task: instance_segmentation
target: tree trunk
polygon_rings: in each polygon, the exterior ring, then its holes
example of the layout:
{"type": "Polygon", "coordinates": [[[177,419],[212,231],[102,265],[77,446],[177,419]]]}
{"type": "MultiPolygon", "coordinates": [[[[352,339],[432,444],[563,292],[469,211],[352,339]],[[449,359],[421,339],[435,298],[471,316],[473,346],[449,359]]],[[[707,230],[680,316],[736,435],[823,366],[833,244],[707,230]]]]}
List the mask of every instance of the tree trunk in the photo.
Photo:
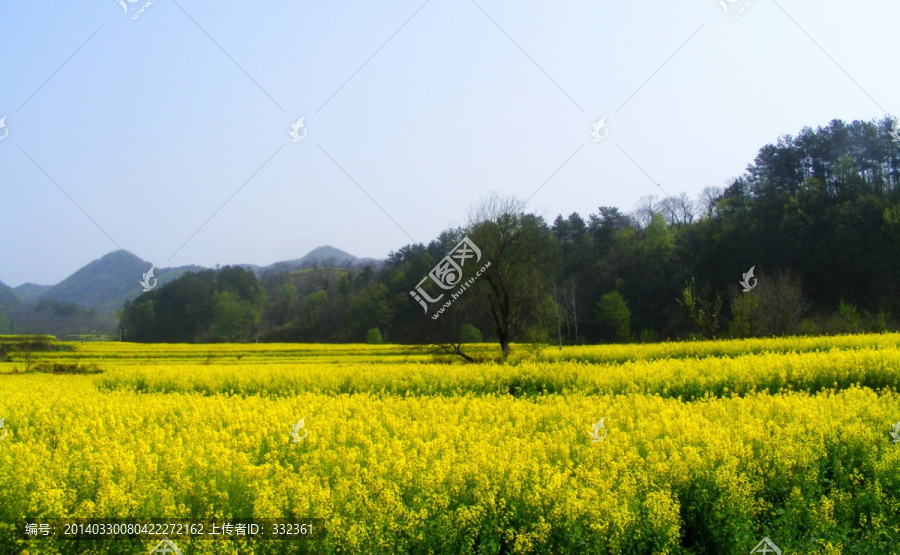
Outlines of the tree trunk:
{"type": "Polygon", "coordinates": [[[509,338],[508,334],[504,333],[499,335],[499,341],[501,348],[502,354],[502,358],[505,362],[510,352],[509,343],[509,338]]]}

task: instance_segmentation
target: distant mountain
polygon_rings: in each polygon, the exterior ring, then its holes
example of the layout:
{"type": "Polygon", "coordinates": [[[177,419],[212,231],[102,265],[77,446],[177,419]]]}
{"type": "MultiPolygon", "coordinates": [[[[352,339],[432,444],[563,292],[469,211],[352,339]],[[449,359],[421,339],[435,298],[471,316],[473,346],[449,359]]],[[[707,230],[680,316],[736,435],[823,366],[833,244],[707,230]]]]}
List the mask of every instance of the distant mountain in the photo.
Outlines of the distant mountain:
{"type": "MultiPolygon", "coordinates": [[[[100,258],[89,263],[59,283],[48,288],[35,299],[38,300],[48,298],[77,304],[103,312],[113,312],[122,306],[125,301],[138,295],[143,291],[140,282],[144,273],[148,271],[152,264],[127,251],[121,250],[111,252],[100,258]]],[[[185,266],[176,268],[154,268],[154,276],[160,285],[173,280],[188,271],[198,271],[203,269],[198,266],[185,266]]]]}
{"type": "Polygon", "coordinates": [[[6,285],[0,281],[0,308],[18,306],[24,303],[20,295],[17,294],[16,290],[6,285]]]}
{"type": "Polygon", "coordinates": [[[300,267],[308,263],[319,263],[332,262],[336,265],[344,266],[351,265],[357,259],[352,255],[339,249],[329,246],[322,246],[314,249],[301,258],[277,263],[270,266],[281,265],[288,265],[296,267],[300,267]]]}
{"type": "MultiPolygon", "coordinates": [[[[0,283],[0,306],[21,306],[32,305],[46,299],[72,303],[107,314],[119,309],[126,301],[142,293],[140,282],[144,273],[150,269],[151,263],[125,250],[111,252],[89,263],[55,285],[22,284],[14,289],[0,283]]],[[[270,270],[295,270],[314,263],[347,267],[371,264],[377,266],[384,262],[373,259],[360,259],[342,250],[329,246],[322,246],[311,251],[301,258],[276,263],[266,266],[244,264],[236,265],[250,270],[259,275],[270,270]]],[[[169,268],[154,268],[154,274],[158,286],[174,280],[187,272],[197,272],[207,269],[201,266],[191,265],[169,268]]]]}
{"type": "Polygon", "coordinates": [[[358,258],[354,260],[352,265],[355,267],[361,267],[365,266],[370,265],[374,267],[379,268],[384,265],[385,261],[383,260],[371,258],[365,257],[367,258],[358,258]]]}
{"type": "Polygon", "coordinates": [[[342,250],[326,245],[314,249],[301,258],[278,262],[265,266],[261,266],[249,264],[240,264],[243,268],[253,271],[258,276],[270,271],[290,271],[302,268],[314,263],[323,264],[329,264],[340,267],[359,267],[367,265],[380,266],[384,261],[370,258],[358,258],[342,250]]]}
{"type": "Polygon", "coordinates": [[[26,305],[23,300],[17,295],[14,289],[0,282],[0,334],[10,333],[14,331],[11,322],[16,312],[26,305]]]}
{"type": "Polygon", "coordinates": [[[51,286],[41,285],[30,283],[25,283],[13,289],[25,302],[35,302],[46,292],[51,288],[51,286]]]}

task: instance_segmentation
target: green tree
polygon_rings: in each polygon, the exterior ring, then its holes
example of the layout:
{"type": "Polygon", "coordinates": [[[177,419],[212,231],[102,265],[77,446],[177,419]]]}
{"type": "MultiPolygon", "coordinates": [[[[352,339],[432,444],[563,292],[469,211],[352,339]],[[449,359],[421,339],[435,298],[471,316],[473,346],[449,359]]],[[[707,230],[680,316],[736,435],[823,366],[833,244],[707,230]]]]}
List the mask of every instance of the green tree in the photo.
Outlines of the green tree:
{"type": "Polygon", "coordinates": [[[679,302],[686,310],[701,336],[710,339],[717,338],[719,326],[719,316],[722,306],[722,299],[720,294],[713,295],[710,291],[708,285],[698,290],[695,284],[695,279],[691,278],[682,291],[682,297],[679,302]]]}
{"type": "Polygon", "coordinates": [[[282,327],[295,316],[299,299],[296,286],[291,283],[284,283],[277,288],[273,303],[275,307],[276,320],[276,324],[282,327]]]}
{"type": "Polygon", "coordinates": [[[241,299],[234,294],[226,291],[219,294],[214,307],[214,313],[211,332],[215,338],[231,342],[246,340],[251,330],[260,320],[260,312],[250,301],[241,299]]]}
{"type": "Polygon", "coordinates": [[[622,296],[618,291],[612,291],[602,296],[596,306],[598,317],[602,325],[607,329],[609,334],[618,342],[627,342],[631,340],[631,313],[626,302],[622,296]]]}
{"type": "Polygon", "coordinates": [[[383,339],[382,334],[378,328],[372,328],[367,331],[366,336],[366,343],[371,344],[383,344],[383,339]]]}
{"type": "Polygon", "coordinates": [[[755,292],[751,291],[746,293],[740,293],[734,296],[731,307],[732,320],[729,325],[729,333],[731,337],[738,338],[744,338],[753,336],[758,334],[759,330],[758,316],[759,306],[759,301],[755,292]]]}
{"type": "Polygon", "coordinates": [[[461,327],[459,335],[460,341],[462,343],[482,343],[482,334],[478,328],[471,324],[466,324],[461,327]]]}

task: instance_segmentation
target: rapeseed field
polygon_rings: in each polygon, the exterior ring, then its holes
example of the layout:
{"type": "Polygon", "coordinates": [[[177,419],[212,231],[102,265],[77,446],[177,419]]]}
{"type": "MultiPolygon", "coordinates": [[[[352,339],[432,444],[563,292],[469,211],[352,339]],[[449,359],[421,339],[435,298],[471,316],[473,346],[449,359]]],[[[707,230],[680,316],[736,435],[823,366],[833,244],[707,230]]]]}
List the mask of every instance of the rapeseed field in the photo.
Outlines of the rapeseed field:
{"type": "Polygon", "coordinates": [[[900,445],[890,435],[900,418],[900,334],[831,337],[521,349],[505,365],[489,359],[495,347],[481,344],[471,350],[485,360],[471,365],[431,354],[426,349],[385,345],[148,345],[109,343],[63,344],[64,350],[13,356],[0,364],[0,411],[6,435],[0,444],[0,553],[149,553],[157,540],[25,540],[13,531],[17,518],[320,518],[326,530],[319,540],[270,541],[178,539],[183,554],[368,553],[471,553],[748,554],[766,536],[785,553],[900,553],[900,445]],[[293,442],[292,427],[302,418],[306,436],[293,442]]]}

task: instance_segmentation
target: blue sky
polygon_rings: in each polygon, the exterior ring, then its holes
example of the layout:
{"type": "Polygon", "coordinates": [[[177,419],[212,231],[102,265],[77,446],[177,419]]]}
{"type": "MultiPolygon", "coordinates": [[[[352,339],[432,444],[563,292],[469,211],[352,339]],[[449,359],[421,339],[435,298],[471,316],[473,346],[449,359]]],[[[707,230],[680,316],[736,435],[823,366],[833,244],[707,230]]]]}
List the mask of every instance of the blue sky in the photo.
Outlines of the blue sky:
{"type": "Polygon", "coordinates": [[[869,120],[899,113],[900,72],[895,69],[900,3],[888,0],[861,3],[754,0],[738,20],[731,19],[742,3],[728,4],[727,15],[716,0],[665,3],[590,1],[547,3],[488,0],[399,0],[389,3],[268,2],[264,3],[155,0],[134,20],[143,3],[93,2],[5,2],[0,5],[0,109],[8,134],[1,142],[0,280],[14,287],[26,281],[52,285],[90,261],[122,246],[161,267],[191,264],[269,263],[298,257],[326,243],[361,257],[383,257],[409,242],[428,242],[444,229],[464,221],[468,207],[491,191],[531,199],[528,207],[550,219],[576,211],[585,216],[608,204],[631,210],[640,197],[663,192],[696,194],[741,174],[761,146],[805,126],[826,125],[832,118],[869,120]],[[287,132],[304,115],[307,137],[294,143],[287,132]],[[605,115],[608,137],[593,143],[591,127],[605,115]]]}

